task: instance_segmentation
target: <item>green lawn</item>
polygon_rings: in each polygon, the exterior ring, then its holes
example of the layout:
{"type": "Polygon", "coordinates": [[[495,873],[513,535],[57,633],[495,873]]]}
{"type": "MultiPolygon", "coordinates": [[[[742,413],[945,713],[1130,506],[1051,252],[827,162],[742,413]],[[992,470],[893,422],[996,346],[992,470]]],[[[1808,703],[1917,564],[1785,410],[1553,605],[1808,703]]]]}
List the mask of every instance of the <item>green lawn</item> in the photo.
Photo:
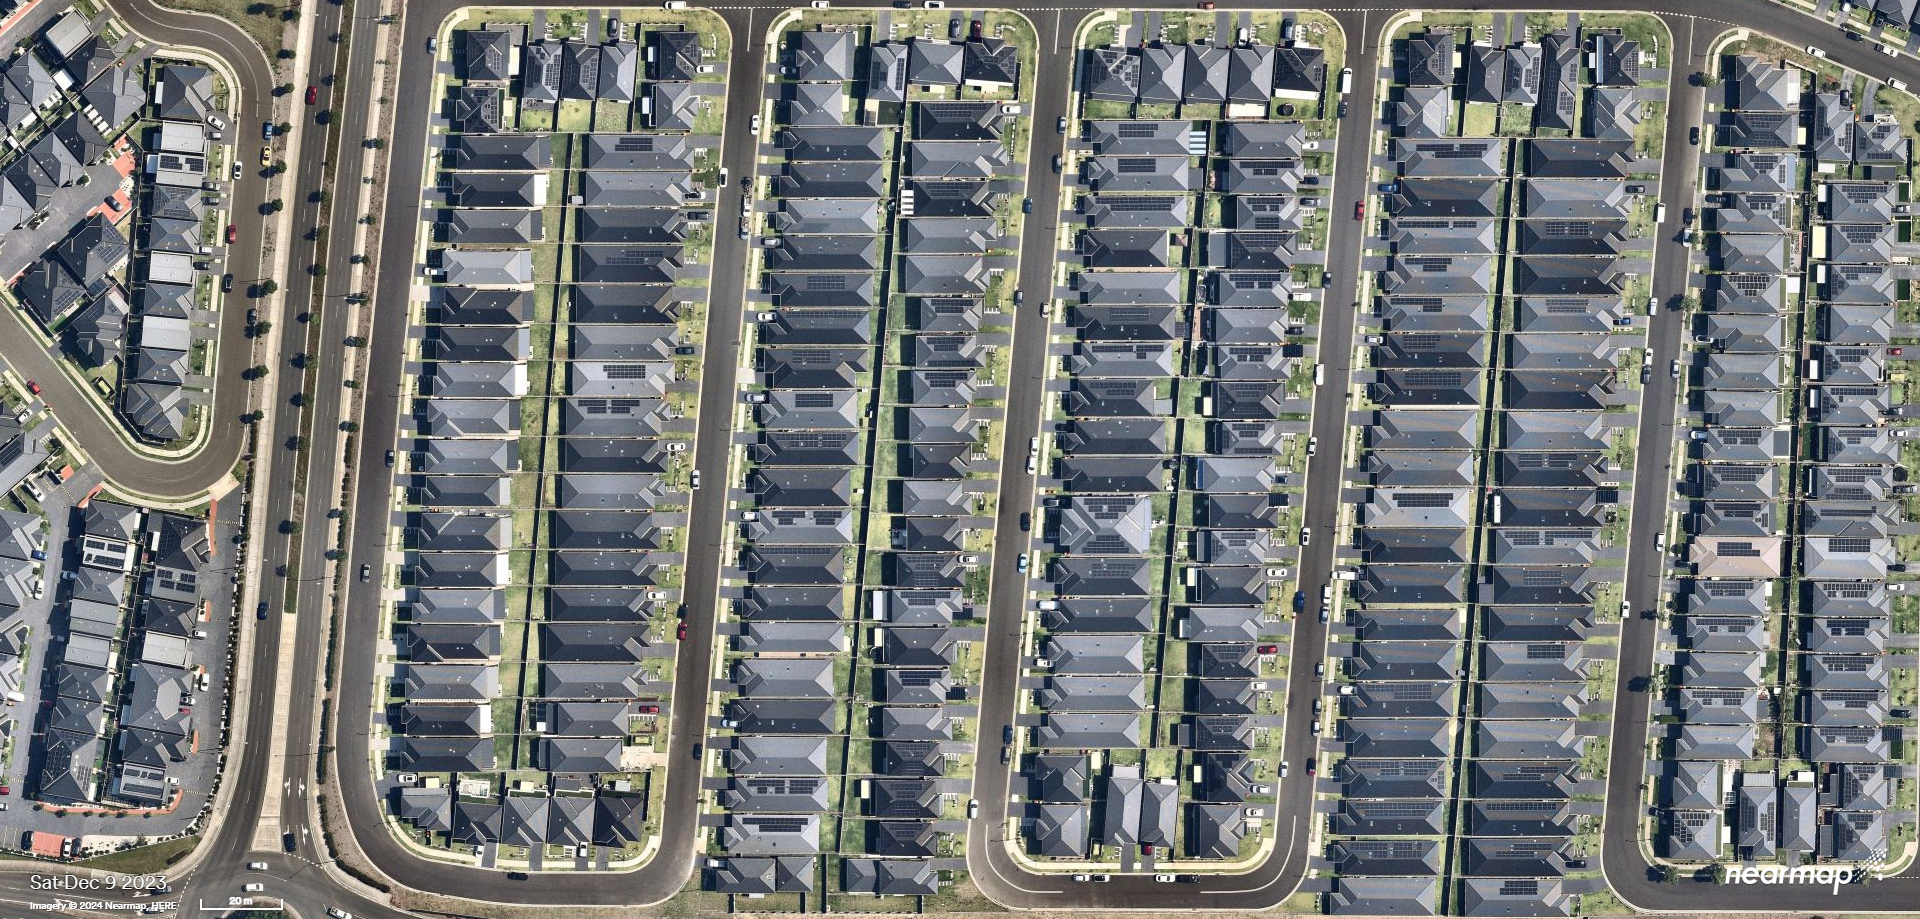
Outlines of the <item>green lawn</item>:
{"type": "Polygon", "coordinates": [[[248,9],[254,5],[254,0],[160,0],[162,6],[207,13],[235,24],[249,35],[261,48],[264,55],[271,59],[281,45],[282,21],[278,15],[285,5],[268,3],[269,11],[265,14],[249,14],[248,9]]]}
{"type": "Polygon", "coordinates": [[[116,871],[127,874],[146,874],[158,872],[182,857],[198,844],[199,836],[189,836],[152,845],[110,854],[77,863],[84,867],[116,871]]]}

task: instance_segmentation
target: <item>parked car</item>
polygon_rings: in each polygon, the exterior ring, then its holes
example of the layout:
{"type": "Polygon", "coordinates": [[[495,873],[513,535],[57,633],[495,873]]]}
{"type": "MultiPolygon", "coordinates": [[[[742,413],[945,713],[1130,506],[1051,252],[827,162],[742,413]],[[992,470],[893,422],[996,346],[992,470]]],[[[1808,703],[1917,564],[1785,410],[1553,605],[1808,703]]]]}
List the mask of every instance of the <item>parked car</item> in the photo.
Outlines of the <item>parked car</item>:
{"type": "Polygon", "coordinates": [[[314,105],[318,102],[319,90],[317,85],[311,85],[306,89],[305,104],[310,105],[314,105]]]}
{"type": "Polygon", "coordinates": [[[226,229],[225,237],[227,245],[232,245],[237,243],[237,225],[229,224],[226,229]]]}

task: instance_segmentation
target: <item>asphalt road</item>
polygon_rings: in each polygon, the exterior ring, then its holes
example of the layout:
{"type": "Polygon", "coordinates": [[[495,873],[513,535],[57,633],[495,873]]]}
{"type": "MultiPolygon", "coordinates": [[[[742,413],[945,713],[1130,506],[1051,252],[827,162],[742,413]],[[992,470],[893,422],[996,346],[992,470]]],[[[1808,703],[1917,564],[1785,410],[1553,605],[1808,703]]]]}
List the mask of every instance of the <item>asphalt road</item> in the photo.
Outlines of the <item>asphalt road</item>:
{"type": "MultiPolygon", "coordinates": [[[[380,818],[383,804],[374,793],[364,735],[374,682],[372,667],[379,609],[370,584],[348,583],[340,700],[341,743],[335,757],[354,839],[369,860],[401,886],[476,899],[541,904],[645,904],[667,899],[686,886],[700,841],[698,771],[690,771],[702,746],[708,708],[721,543],[726,525],[729,433],[739,402],[735,369],[742,342],[744,270],[747,244],[724,229],[738,209],[739,187],[733,181],[722,187],[715,213],[723,216],[715,245],[694,461],[708,487],[692,493],[682,603],[690,630],[677,655],[663,812],[657,816],[663,835],[658,855],[631,872],[542,875],[518,881],[499,871],[426,862],[404,850],[391,836],[380,818]]],[[[751,173],[754,158],[748,127],[762,88],[762,41],[748,26],[748,12],[731,9],[724,14],[735,38],[728,74],[725,165],[733,178],[751,173]]],[[[389,395],[401,391],[400,349],[405,338],[405,310],[376,311],[364,431],[393,432],[399,403],[389,395]]],[[[418,207],[418,187],[392,182],[384,211],[390,231],[383,238],[375,303],[403,303],[412,277],[414,238],[405,228],[418,207]]],[[[427,38],[461,2],[409,5],[396,99],[426,99],[433,78],[424,49],[427,38]]],[[[360,476],[355,485],[349,564],[379,564],[386,531],[375,524],[388,516],[390,480],[379,474],[360,476]]],[[[418,175],[427,153],[424,124],[397,132],[389,144],[394,177],[418,175]]],[[[372,436],[363,441],[357,469],[380,471],[391,442],[372,436]]]]}
{"type": "MultiPolygon", "coordinates": [[[[1276,821],[1288,842],[1252,872],[1185,885],[1156,885],[1142,875],[1089,889],[1019,869],[1002,845],[1009,775],[994,756],[981,756],[975,778],[982,809],[968,852],[975,882],[998,903],[1025,908],[1059,907],[1069,885],[1075,907],[1129,909],[1187,906],[1197,894],[1207,907],[1251,909],[1275,906],[1291,894],[1305,873],[1312,791],[1304,781],[1283,783],[1276,821]]],[[[647,903],[672,895],[688,877],[660,858],[636,873],[508,879],[498,873],[428,864],[393,850],[366,781],[355,782],[356,757],[341,757],[356,838],[394,879],[411,887],[490,900],[529,903],[647,903]]],[[[1672,886],[1654,883],[1629,837],[1637,823],[1618,812],[1638,808],[1632,796],[1613,795],[1605,872],[1623,898],[1642,908],[1667,910],[1760,909],[1783,903],[1777,889],[1672,886]]],[[[1328,256],[1337,277],[1322,316],[1320,351],[1328,379],[1317,395],[1312,432],[1336,444],[1346,435],[1345,385],[1351,370],[1353,302],[1361,227],[1336,219],[1328,256]]],[[[1016,539],[997,542],[979,736],[992,738],[1011,716],[1025,586],[1011,562],[1026,544],[1016,539]]],[[[1046,331],[1042,317],[1030,312],[1017,317],[1002,469],[1004,495],[1032,494],[1018,451],[1038,428],[1046,331]]],[[[1920,61],[1885,59],[1859,44],[1836,41],[1829,27],[1784,6],[1743,1],[1738,23],[1798,44],[1819,43],[1866,74],[1920,78],[1920,61]]],[[[1296,622],[1285,741],[1286,758],[1299,763],[1313,753],[1310,704],[1322,689],[1304,659],[1318,659],[1327,636],[1318,621],[1296,622]]],[[[1378,49],[1373,46],[1380,22],[1356,11],[1335,11],[1349,39],[1356,77],[1349,120],[1341,127],[1340,150],[1365,150],[1378,49]]],[[[1060,181],[1046,168],[1062,139],[1047,126],[1066,109],[1062,93],[1041,93],[1037,101],[1029,190],[1043,214],[1060,181]]],[[[1644,723],[1646,699],[1624,691],[1630,676],[1650,668],[1652,628],[1631,620],[1623,630],[1620,723],[1644,723]]],[[[1662,13],[1682,41],[1697,47],[1728,26],[1725,3],[1684,0],[1662,13]]],[[[1646,557],[1648,533],[1656,530],[1666,473],[1642,469],[1632,557],[1646,557]]],[[[1021,287],[1045,290],[1052,261],[1052,236],[1041,219],[1023,239],[1021,287]]],[[[737,54],[730,71],[729,136],[740,136],[760,82],[757,67],[737,54]]],[[[1670,442],[1672,381],[1656,373],[1647,392],[1643,444],[1670,442]]],[[[712,636],[711,576],[689,565],[688,617],[702,643],[712,636]]],[[[1663,180],[1663,200],[1692,196],[1694,152],[1674,149],[1663,180]]],[[[1669,242],[1656,269],[1655,291],[1664,299],[1676,298],[1684,282],[1684,256],[1669,242]]],[[[1652,361],[1670,360],[1683,331],[1679,317],[1665,309],[1651,326],[1652,361]]],[[[1338,487],[1308,488],[1308,523],[1330,535],[1338,512],[1338,487]]],[[[1313,596],[1334,564],[1330,539],[1302,553],[1303,590],[1313,596]]],[[[678,754],[706,699],[680,692],[674,706],[676,764],[691,760],[678,754]]],[[[739,46],[758,43],[760,24],[748,29],[747,14],[787,8],[785,3],[755,4],[723,12],[739,46]]],[[[1365,172],[1350,168],[1336,172],[1332,209],[1337,216],[1364,192],[1365,172]]],[[[1618,744],[1610,778],[1616,788],[1638,788],[1640,772],[1632,744],[1618,744]]],[[[415,50],[452,4],[413,9],[405,48],[415,50]]],[[[1070,86],[1072,56],[1047,54],[1041,61],[1038,86],[1070,86]]],[[[709,480],[724,481],[724,445],[705,435],[695,456],[709,480]]],[[[668,815],[665,853],[692,852],[694,824],[668,815]]],[[[344,687],[363,693],[371,657],[348,646],[344,687]]],[[[724,244],[714,259],[716,284],[742,274],[744,252],[724,244]]],[[[1309,483],[1339,482],[1339,451],[1329,451],[1310,460],[1309,483]]],[[[1882,909],[1900,901],[1902,880],[1875,884],[1861,906],[1882,909]]],[[[690,546],[718,537],[709,508],[696,503],[690,546]]],[[[422,138],[395,138],[397,175],[419,160],[422,138]]],[[[372,392],[390,392],[397,381],[397,361],[377,361],[372,392]]],[[[721,406],[712,391],[733,389],[731,378],[723,388],[704,380],[702,435],[721,406]]],[[[1699,117],[1699,93],[1677,86],[1675,118],[1699,117]]],[[[999,532],[1016,533],[1025,500],[1002,501],[999,532]]],[[[357,519],[385,501],[384,485],[371,490],[362,483],[357,519]]],[[[367,430],[391,429],[392,406],[369,406],[367,430]]],[[[397,341],[401,321],[389,312],[373,339],[382,345],[397,341]]],[[[681,658],[681,686],[705,684],[705,656],[697,668],[681,658]]],[[[387,253],[380,301],[391,301],[392,267],[407,261],[387,253]]],[[[403,71],[403,99],[424,85],[424,70],[403,71]]],[[[1437,2],[1422,7],[1522,8],[1526,4],[1437,2]]],[[[741,175],[749,154],[737,145],[726,158],[733,175],[741,175]]],[[[1806,908],[1830,908],[1835,901],[1809,888],[1806,908]]],[[[1045,37],[1053,10],[1030,12],[1045,37]]],[[[1587,8],[1631,9],[1643,4],[1602,1],[1587,8]]],[[[414,203],[397,194],[388,213],[402,213],[414,203]]],[[[1629,596],[1639,599],[1649,590],[1642,571],[1629,596]]],[[[365,707],[349,697],[342,708],[350,720],[365,707]]],[[[693,800],[669,795],[667,800],[693,814],[693,800]]],[[[1677,235],[1678,208],[1671,208],[1666,230],[1677,235]]],[[[371,615],[349,596],[349,616],[371,615]]],[[[366,469],[375,456],[370,442],[359,465],[366,469]]],[[[372,549],[356,536],[354,558],[372,549]]],[[[732,360],[708,359],[706,367],[731,366],[732,360]]],[[[737,327],[729,326],[731,347],[739,347],[737,327]]],[[[724,337],[710,328],[710,346],[724,337]]],[[[716,305],[728,302],[716,287],[716,305]]]]}
{"type": "MultiPolygon", "coordinates": [[[[93,393],[87,392],[60,368],[61,351],[41,349],[25,327],[32,321],[19,311],[8,310],[0,328],[15,323],[20,331],[4,337],[21,345],[0,347],[16,370],[42,387],[42,397],[112,483],[131,494],[183,499],[205,492],[228,475],[248,447],[248,430],[236,420],[250,407],[250,386],[237,375],[253,361],[244,321],[247,287],[252,281],[274,275],[276,268],[257,245],[228,246],[225,270],[235,275],[234,291],[229,294],[218,325],[219,342],[206,439],[186,456],[160,457],[131,446],[131,429],[93,393]]],[[[227,61],[240,83],[231,112],[235,157],[249,165],[261,123],[273,119],[272,68],[255,43],[232,24],[211,15],[159,9],[151,0],[113,0],[108,4],[134,31],[163,44],[206,51],[227,61]]],[[[268,179],[258,168],[248,168],[231,188],[231,220],[243,241],[263,240],[269,217],[258,209],[268,194],[268,179]]]]}
{"type": "MultiPolygon", "coordinates": [[[[679,890],[691,873],[697,796],[668,794],[667,842],[661,856],[639,871],[622,874],[536,876],[520,882],[501,873],[429,864],[397,850],[379,821],[363,748],[343,739],[340,767],[355,839],[394,881],[409,887],[502,902],[638,904],[657,901],[679,890]]],[[[1643,909],[1686,911],[1907,910],[1920,901],[1920,878],[1904,877],[1846,890],[1842,898],[1816,887],[1727,887],[1702,883],[1662,884],[1652,877],[1635,841],[1642,747],[1615,742],[1610,772],[1609,814],[1603,861],[1608,880],[1624,900],[1643,909]]],[[[1015,870],[999,844],[976,830],[972,854],[989,860],[974,878],[995,899],[1012,906],[1162,909],[1201,906],[1240,909],[1273,906],[1290,894],[1305,871],[1306,845],[1287,846],[1252,873],[1195,886],[1117,880],[1091,897],[1084,888],[1065,898],[1056,880],[1015,870]]],[[[320,905],[340,905],[357,915],[401,915],[349,892],[304,857],[320,854],[304,847],[299,857],[246,855],[262,795],[274,792],[248,780],[262,776],[275,739],[270,727],[271,693],[262,692],[245,701],[251,713],[246,739],[233,752],[244,759],[228,817],[210,841],[206,862],[193,881],[221,897],[237,887],[246,859],[268,861],[273,889],[304,915],[317,915],[320,905]]],[[[1845,42],[1828,26],[1790,8],[1758,0],[1675,0],[1660,11],[1683,42],[1697,46],[1725,27],[1745,26],[1795,44],[1821,44],[1834,60],[1876,77],[1896,76],[1920,84],[1920,60],[1880,56],[1864,43],[1845,42]]],[[[675,765],[689,761],[705,708],[705,686],[712,641],[714,568],[695,547],[718,545],[724,502],[720,488],[697,494],[690,526],[687,613],[693,627],[679,664],[678,685],[699,690],[676,693],[673,710],[675,765]]],[[[728,369],[703,379],[703,412],[696,462],[709,482],[725,482],[726,437],[716,436],[734,412],[732,358],[740,345],[737,311],[745,248],[728,238],[715,252],[714,308],[709,324],[709,370],[728,369]]],[[[1352,345],[1351,300],[1357,277],[1349,267],[1357,255],[1358,226],[1341,220],[1330,242],[1329,262],[1338,272],[1321,328],[1321,355],[1329,380],[1317,395],[1313,432],[1336,443],[1345,431],[1344,404],[1332,404],[1344,391],[1352,345]]],[[[82,413],[64,420],[115,480],[131,475],[146,492],[188,493],[216,480],[239,454],[245,433],[238,424],[219,424],[208,452],[186,472],[184,463],[146,470],[144,457],[116,455],[113,434],[95,425],[119,422],[82,413]],[[229,436],[233,444],[227,462],[214,461],[229,436]]],[[[981,734],[990,738],[1011,708],[1023,587],[1010,563],[1020,540],[997,545],[981,734]]],[[[1037,426],[1045,328],[1034,313],[1017,319],[1008,417],[1006,494],[1030,495],[1032,484],[1017,453],[1037,426]]],[[[218,20],[181,26],[181,13],[156,11],[149,0],[113,0],[116,11],[149,37],[209,48],[229,57],[249,88],[273,85],[264,62],[243,52],[245,37],[218,20]]],[[[754,2],[722,13],[735,34],[736,52],[730,67],[728,137],[740,137],[763,82],[757,65],[766,15],[788,4],[754,2]]],[[[342,682],[342,724],[363,723],[371,681],[370,604],[359,601],[357,581],[349,584],[342,682]]],[[[1047,129],[1064,107],[1071,56],[1043,57],[1039,86],[1055,90],[1041,93],[1036,105],[1033,194],[1043,215],[1054,178],[1041,174],[1060,140],[1047,129]]],[[[1632,678],[1649,671],[1654,623],[1632,618],[1623,625],[1617,725],[1644,725],[1648,699],[1626,690],[1632,678]]],[[[444,0],[408,9],[399,99],[417,99],[426,86],[424,39],[457,4],[444,0]]],[[[1650,558],[1650,534],[1658,530],[1669,473],[1649,462],[1637,471],[1630,558],[1650,558]]],[[[404,317],[397,309],[375,312],[374,359],[367,384],[370,395],[397,392],[404,317]]],[[[376,303],[405,296],[411,273],[411,238],[390,232],[384,240],[376,303]]],[[[1309,755],[1303,714],[1320,687],[1297,665],[1290,683],[1285,750],[1296,763],[1309,755]]],[[[1656,371],[1644,396],[1642,449],[1671,442],[1671,421],[1659,407],[1672,405],[1672,382],[1656,371]]],[[[1372,47],[1352,52],[1356,74],[1353,114],[1342,127],[1341,150],[1364,149],[1364,127],[1362,95],[1371,92],[1372,47]]],[[[1665,308],[1652,324],[1650,343],[1655,371],[1673,356],[1683,333],[1680,318],[1665,308]]],[[[1029,232],[1021,275],[1022,287],[1043,284],[1052,258],[1050,233],[1029,232]]],[[[385,476],[369,475],[356,482],[355,520],[384,520],[387,495],[385,476]]],[[[991,822],[993,802],[1005,800],[1006,776],[996,757],[982,757],[978,775],[984,822],[991,822]]],[[[424,136],[403,129],[388,144],[398,175],[413,175],[425,154],[424,136]]],[[[1328,486],[1308,493],[1306,513],[1310,524],[1330,535],[1339,489],[1328,486]]],[[[1679,292],[1684,267],[1665,243],[1655,271],[1655,293],[1667,300],[1679,292]]],[[[304,615],[298,639],[304,674],[325,657],[318,616],[304,615]]],[[[283,615],[274,615],[256,638],[253,673],[271,674],[283,615]]],[[[1331,540],[1324,539],[1300,560],[1309,596],[1332,565],[1331,540]]],[[[362,429],[371,432],[393,431],[399,403],[393,398],[369,398],[362,429]]],[[[1662,183],[1663,201],[1692,200],[1692,167],[1677,168],[1671,156],[1662,183]]],[[[1656,601],[1658,571],[1633,567],[1627,592],[1636,609],[1656,601]]],[[[1297,840],[1288,817],[1308,812],[1306,784],[1283,783],[1279,820],[1297,840]]],[[[1372,21],[1353,11],[1337,12],[1352,45],[1370,45],[1384,12],[1372,21]]],[[[395,185],[383,209],[388,224],[407,220],[419,203],[411,189],[395,185]]],[[[1336,213],[1360,195],[1361,170],[1349,167],[1337,174],[1332,206],[1336,213]]],[[[1294,656],[1318,655],[1325,633],[1317,622],[1299,622],[1293,640],[1294,656]]],[[[380,527],[356,528],[348,563],[379,557],[380,527]]],[[[295,188],[317,173],[318,135],[310,135],[295,165],[295,188]]],[[[1338,482],[1338,452],[1327,451],[1310,462],[1309,482],[1338,482]]],[[[55,386],[63,379],[9,355],[25,373],[37,374],[56,406],[75,396],[55,386]]],[[[361,441],[357,468],[379,470],[387,444],[371,436],[361,441]]],[[[308,508],[328,506],[338,481],[315,473],[308,508]]],[[[284,477],[273,479],[263,495],[273,509],[291,508],[291,488],[284,477]]],[[[294,273],[284,279],[288,303],[309,302],[313,286],[294,273]]],[[[1520,2],[1422,2],[1421,8],[1523,8],[1520,2]]],[[[725,159],[733,175],[742,175],[752,159],[746,144],[734,143],[725,159]]],[[[289,725],[290,746],[310,742],[312,704],[296,707],[308,725],[289,725]]],[[[1676,84],[1672,119],[1686,118],[1682,105],[1698,106],[1698,95],[1676,84]]],[[[1016,533],[1021,500],[1001,507],[1003,532],[1016,533]]],[[[304,819],[304,801],[292,792],[282,806],[287,819],[304,819]]],[[[294,373],[276,369],[280,405],[291,396],[294,373]]],[[[0,895],[26,889],[17,876],[0,877],[0,895]]],[[[222,327],[224,356],[241,352],[226,343],[238,334],[235,322],[222,327]]],[[[257,178],[241,183],[241,201],[261,194],[257,178]]],[[[1586,9],[1631,9],[1645,4],[1601,1],[1586,9]]],[[[264,91],[245,93],[244,109],[266,105],[264,91]]],[[[1044,36],[1055,10],[1031,11],[1044,36]]],[[[281,425],[263,446],[274,446],[298,428],[281,425]]],[[[239,403],[216,399],[216,414],[237,415],[239,403]]],[[[332,66],[332,55],[317,55],[315,77],[332,66]]],[[[285,544],[268,541],[268,558],[284,557],[285,544]]],[[[356,62],[361,43],[380,30],[355,33],[356,62]]],[[[733,199],[725,192],[716,213],[724,213],[733,199]]],[[[262,119],[250,114],[238,117],[239,126],[262,119]]],[[[337,16],[337,8],[320,7],[322,17],[337,16]]],[[[318,678],[304,681],[310,699],[318,678]]],[[[316,32],[323,44],[330,28],[316,32]]],[[[1670,206],[1670,225],[1679,208],[1670,206]]]]}
{"type": "MultiPolygon", "coordinates": [[[[1083,908],[1134,909],[1177,904],[1197,894],[1208,909],[1268,908],[1289,896],[1306,869],[1312,795],[1303,762],[1315,755],[1311,705],[1323,688],[1308,662],[1323,658],[1327,627],[1311,615],[1294,620],[1282,757],[1303,767],[1301,775],[1280,784],[1275,809],[1276,853],[1245,874],[1211,876],[1173,888],[1154,882],[1150,873],[1114,874],[1106,884],[1075,884],[1068,875],[1027,872],[1007,849],[1007,838],[1020,847],[1018,817],[1008,821],[1010,795],[1025,791],[1011,787],[1012,769],[984,751],[976,759],[974,795],[982,805],[969,830],[967,851],[973,882],[994,901],[1018,908],[1042,909],[1067,905],[1083,908]]],[[[1378,49],[1366,30],[1367,13],[1347,11],[1333,14],[1349,38],[1349,63],[1355,74],[1348,118],[1339,123],[1336,166],[1328,207],[1331,215],[1327,265],[1336,280],[1323,301],[1317,358],[1325,364],[1325,383],[1315,391],[1311,433],[1331,446],[1308,460],[1306,524],[1324,534],[1320,541],[1300,549],[1300,590],[1317,597],[1334,566],[1332,535],[1338,514],[1341,450],[1330,447],[1343,441],[1360,251],[1365,223],[1342,218],[1364,194],[1367,179],[1364,154],[1370,140],[1378,49]]],[[[1011,720],[1020,672],[1020,640],[1027,607],[1026,577],[1016,570],[1017,556],[1031,547],[1025,537],[996,541],[979,735],[988,746],[1011,720]]],[[[1037,312],[1019,317],[1002,461],[1003,493],[997,532],[1018,533],[1018,515],[1033,510],[1033,481],[1018,458],[1042,414],[1046,328],[1037,312]]],[[[1059,180],[1047,167],[1064,139],[1047,128],[1067,110],[1064,93],[1043,93],[1036,101],[1033,194],[1037,202],[1057,199],[1059,180]]],[[[1054,233],[1031,230],[1023,241],[1021,288],[1044,291],[1053,267],[1054,233]]],[[[1072,55],[1043,55],[1036,80],[1039,86],[1071,86],[1072,55]]],[[[1070,41],[1072,21],[1063,24],[1062,41],[1070,41]]]]}

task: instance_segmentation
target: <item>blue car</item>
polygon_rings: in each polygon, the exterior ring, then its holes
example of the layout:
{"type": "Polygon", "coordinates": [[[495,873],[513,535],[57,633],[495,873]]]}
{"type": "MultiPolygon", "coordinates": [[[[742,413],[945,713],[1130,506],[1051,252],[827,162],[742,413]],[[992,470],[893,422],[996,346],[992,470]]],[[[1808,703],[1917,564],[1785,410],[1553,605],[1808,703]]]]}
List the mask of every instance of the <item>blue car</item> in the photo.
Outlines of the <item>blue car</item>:
{"type": "Polygon", "coordinates": [[[1296,613],[1303,612],[1305,604],[1306,598],[1303,591],[1296,591],[1293,600],[1293,608],[1296,613]]]}

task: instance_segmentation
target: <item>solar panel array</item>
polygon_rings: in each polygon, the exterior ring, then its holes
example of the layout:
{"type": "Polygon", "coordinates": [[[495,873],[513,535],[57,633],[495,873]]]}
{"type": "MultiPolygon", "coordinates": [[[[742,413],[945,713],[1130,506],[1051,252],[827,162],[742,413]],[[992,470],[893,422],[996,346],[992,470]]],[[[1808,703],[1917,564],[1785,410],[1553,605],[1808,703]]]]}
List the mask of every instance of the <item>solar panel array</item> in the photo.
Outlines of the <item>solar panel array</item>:
{"type": "MultiPolygon", "coordinates": [[[[1894,445],[1836,426],[1877,424],[1876,400],[1884,400],[1884,385],[1858,385],[1859,377],[1824,384],[1818,374],[1761,391],[1779,404],[1812,404],[1808,420],[1835,426],[1805,430],[1795,440],[1817,446],[1796,456],[1776,445],[1770,418],[1742,410],[1744,429],[1719,428],[1710,414],[1705,423],[1709,435],[1689,454],[1693,463],[1714,462],[1679,549],[1686,617],[1682,632],[1698,645],[1684,666],[1667,667],[1666,678],[1714,685],[1732,679],[1747,687],[1770,649],[1782,645],[1774,630],[1810,636],[1819,632],[1813,617],[1860,616],[1859,622],[1886,622],[1884,562],[1892,545],[1866,522],[1898,509],[1856,503],[1874,498],[1894,445]],[[1726,484],[1767,485],[1766,503],[1710,503],[1715,488],[1726,484]],[[1845,535],[1824,536],[1846,521],[1845,535]]],[[[1661,799],[1683,803],[1664,814],[1654,847],[1661,855],[1687,862],[1821,859],[1867,857],[1859,846],[1822,828],[1846,821],[1841,812],[1826,813],[1838,798],[1792,780],[1791,772],[1811,762],[1817,785],[1837,784],[1844,762],[1885,762],[1887,748],[1851,727],[1862,716],[1884,717],[1884,708],[1851,709],[1837,692],[1885,697],[1886,675],[1876,652],[1858,655],[1810,654],[1809,643],[1788,640],[1764,690],[1772,693],[1754,705],[1750,691],[1688,686],[1685,696],[1722,703],[1706,724],[1687,723],[1679,693],[1662,712],[1679,717],[1673,740],[1655,746],[1662,759],[1682,760],[1661,799]],[[1720,784],[1701,795],[1688,794],[1691,786],[1720,784]],[[1731,845],[1723,845],[1713,830],[1724,825],[1731,845]]],[[[1709,156],[1725,165],[1709,168],[1709,186],[1752,187],[1754,191],[1708,199],[1725,213],[1705,225],[1734,227],[1742,233],[1740,249],[1759,252],[1755,234],[1764,231],[1772,244],[1810,237],[1831,244],[1815,247],[1800,295],[1785,277],[1767,274],[1722,275],[1720,281],[1752,299],[1718,301],[1715,312],[1755,313],[1755,323],[1805,309],[1805,328],[1811,336],[1841,333],[1892,305],[1854,305],[1859,297],[1871,299],[1872,280],[1883,276],[1884,258],[1872,254],[1889,229],[1873,221],[1820,225],[1835,203],[1797,208],[1801,220],[1774,228],[1754,218],[1770,214],[1776,222],[1790,217],[1787,198],[1805,193],[1808,199],[1872,204],[1841,170],[1814,172],[1814,187],[1803,187],[1799,159],[1824,157],[1833,140],[1852,133],[1828,130],[1824,113],[1835,111],[1850,126],[1855,113],[1833,96],[1800,91],[1805,75],[1760,58],[1726,58],[1734,99],[1748,101],[1734,118],[1759,130],[1794,124],[1810,109],[1822,128],[1801,147],[1764,153],[1709,156]],[[1788,296],[1777,307],[1771,298],[1784,289],[1788,296]]],[[[1759,377],[1736,367],[1762,339],[1747,337],[1694,358],[1728,389],[1759,387],[1759,377]]],[[[1848,338],[1816,346],[1831,382],[1872,365],[1880,344],[1848,338]]],[[[1721,236],[1704,236],[1710,254],[1723,245],[1721,236]]],[[[1841,632],[1830,632],[1835,642],[1849,641],[1841,632]]]]}
{"type": "MultiPolygon", "coordinates": [[[[504,788],[503,774],[550,773],[538,782],[550,792],[568,783],[595,790],[602,775],[621,775],[664,734],[653,730],[671,685],[649,680],[641,659],[649,647],[671,640],[671,628],[653,623],[649,588],[678,581],[679,557],[659,551],[685,502],[684,484],[688,440],[666,434],[670,411],[660,394],[678,379],[670,356],[682,340],[681,307],[704,294],[672,287],[684,255],[685,202],[698,147],[685,132],[555,133],[534,129],[540,102],[521,100],[495,134],[454,134],[448,144],[479,153],[446,158],[437,188],[490,186],[508,191],[484,201],[453,201],[444,232],[427,235],[438,265],[470,265],[434,278],[423,336],[486,331],[499,346],[489,351],[443,349],[422,367],[414,391],[430,396],[420,429],[406,432],[396,477],[419,534],[408,567],[402,648],[421,657],[407,664],[414,706],[458,686],[475,691],[462,702],[480,708],[476,729],[460,717],[402,718],[422,732],[477,731],[457,778],[504,788]],[[591,216],[549,190],[576,187],[579,169],[549,156],[561,144],[604,160],[593,171],[612,186],[654,188],[671,199],[640,206],[624,199],[591,200],[591,216]],[[593,227],[648,234],[648,245],[594,243],[593,227]],[[444,648],[429,638],[451,620],[473,630],[444,648]],[[520,457],[551,451],[542,476],[521,477],[520,457]],[[539,629],[536,641],[503,642],[502,615],[515,633],[539,629]],[[562,238],[547,238],[543,220],[568,227],[562,238]],[[551,338],[529,333],[535,323],[551,338]]],[[[611,86],[638,51],[630,43],[570,44],[591,67],[567,66],[585,82],[568,90],[602,98],[603,122],[642,85],[611,86]]],[[[622,849],[619,833],[596,834],[593,810],[582,823],[547,816],[545,799],[532,818],[510,819],[502,841],[517,846],[603,844],[622,849]]],[[[497,813],[490,829],[464,811],[476,796],[513,810],[535,799],[471,793],[463,784],[449,835],[458,850],[500,831],[497,813]]],[[[625,831],[645,834],[645,779],[637,797],[603,788],[640,820],[625,831]]],[[[393,771],[446,774],[454,755],[418,764],[401,756],[393,771]]],[[[468,31],[460,43],[480,48],[482,32],[468,31]]],[[[499,48],[511,46],[512,33],[491,31],[499,48]]],[[[442,736],[426,738],[451,750],[460,745],[442,736]]],[[[534,93],[543,85],[536,75],[521,92],[534,93]]],[[[684,399],[672,411],[696,412],[684,399]]],[[[634,120],[639,106],[621,107],[634,120]]]]}

